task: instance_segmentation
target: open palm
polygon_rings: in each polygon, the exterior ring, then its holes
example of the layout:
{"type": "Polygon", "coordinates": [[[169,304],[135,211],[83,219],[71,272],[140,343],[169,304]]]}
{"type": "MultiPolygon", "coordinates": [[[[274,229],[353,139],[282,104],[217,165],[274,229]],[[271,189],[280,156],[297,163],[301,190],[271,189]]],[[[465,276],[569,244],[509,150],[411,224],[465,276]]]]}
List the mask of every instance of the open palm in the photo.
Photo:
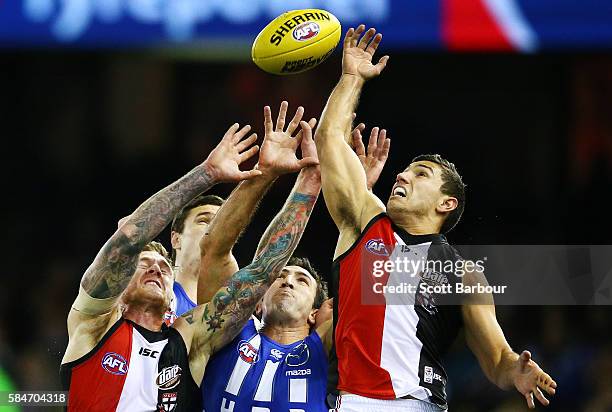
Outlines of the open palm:
{"type": "Polygon", "coordinates": [[[365,31],[365,26],[361,25],[356,29],[350,28],[345,35],[342,66],[343,68],[343,74],[348,74],[357,76],[365,80],[378,76],[385,67],[388,60],[388,56],[383,56],[376,65],[371,62],[375,52],[382,39],[382,34],[376,34],[376,29],[370,28],[361,38],[361,34],[365,31]]]}
{"type": "MultiPolygon", "coordinates": [[[[304,114],[304,110],[300,105],[291,121],[285,129],[285,122],[288,105],[287,101],[282,101],[275,128],[272,119],[270,106],[264,107],[264,119],[265,135],[260,154],[258,168],[265,173],[270,173],[278,175],[287,173],[296,172],[307,166],[316,165],[318,162],[316,158],[307,154],[302,159],[298,159],[296,152],[302,140],[302,135],[301,131],[294,137],[291,136],[296,130],[304,114]]],[[[317,120],[311,119],[309,123],[313,128],[317,120]]]]}

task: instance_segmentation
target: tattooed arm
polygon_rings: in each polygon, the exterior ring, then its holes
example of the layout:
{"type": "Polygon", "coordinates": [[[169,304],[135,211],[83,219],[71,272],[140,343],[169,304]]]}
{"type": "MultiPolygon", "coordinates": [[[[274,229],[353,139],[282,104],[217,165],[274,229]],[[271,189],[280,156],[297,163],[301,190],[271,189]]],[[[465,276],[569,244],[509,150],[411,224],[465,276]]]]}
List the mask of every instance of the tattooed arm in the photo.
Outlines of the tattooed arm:
{"type": "MultiPolygon", "coordinates": [[[[292,136],[298,128],[304,113],[303,106],[298,108],[292,120],[285,126],[285,119],[289,103],[282,101],[275,128],[269,106],[264,107],[264,117],[265,135],[259,156],[258,169],[262,172],[261,176],[241,183],[231,194],[216,214],[200,244],[201,258],[197,300],[199,304],[209,302],[220,287],[225,284],[229,277],[240,269],[232,253],[234,245],[251,220],[262,198],[279,175],[296,172],[304,167],[317,163],[316,158],[297,158],[296,153],[301,137],[301,130],[294,139],[292,136]]],[[[313,128],[317,121],[311,118],[309,125],[313,128]]]]}
{"type": "MultiPolygon", "coordinates": [[[[264,236],[266,243],[251,264],[235,273],[229,280],[225,286],[218,290],[209,303],[197,307],[177,320],[174,325],[182,335],[190,352],[190,366],[195,382],[201,382],[207,360],[210,356],[232,340],[244,326],[253,312],[257,303],[277,277],[297,246],[313,208],[320,190],[320,174],[318,166],[309,166],[301,171],[293,190],[282,209],[269,226],[264,236]]],[[[304,122],[300,122],[304,132],[302,151],[304,156],[309,156],[308,152],[304,153],[304,141],[315,150],[309,125],[304,122]]]]}
{"type": "MultiPolygon", "coordinates": [[[[240,172],[238,165],[256,153],[259,148],[255,146],[244,152],[257,138],[253,135],[244,140],[240,141],[249,131],[248,125],[239,131],[236,123],[227,132],[217,147],[213,150],[205,161],[180,179],[154,195],[137,208],[104,245],[84,275],[81,281],[81,290],[68,316],[68,330],[71,340],[78,328],[80,334],[88,335],[95,344],[99,334],[103,332],[116,308],[115,301],[128,284],[135,269],[139,254],[143,247],[157,236],[185,204],[198,194],[207,190],[216,183],[222,181],[235,181],[259,175],[259,171],[240,172]],[[89,321],[98,318],[104,318],[90,324],[85,330],[79,328],[82,322],[89,321]]],[[[81,342],[83,347],[92,346],[89,338],[87,342],[81,342]]]]}

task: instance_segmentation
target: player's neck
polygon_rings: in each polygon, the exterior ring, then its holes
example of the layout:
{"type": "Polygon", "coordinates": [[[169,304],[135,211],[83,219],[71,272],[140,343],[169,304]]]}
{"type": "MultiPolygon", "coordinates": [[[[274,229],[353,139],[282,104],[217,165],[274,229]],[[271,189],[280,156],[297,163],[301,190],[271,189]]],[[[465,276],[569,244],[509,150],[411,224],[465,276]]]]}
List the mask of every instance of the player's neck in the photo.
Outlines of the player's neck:
{"type": "Polygon", "coordinates": [[[265,323],[260,332],[277,343],[285,345],[291,344],[302,340],[308,336],[310,332],[310,326],[307,324],[293,326],[279,325],[269,323],[265,323]]]}
{"type": "Polygon", "coordinates": [[[122,316],[126,319],[130,320],[139,325],[151,331],[160,331],[163,323],[163,311],[161,314],[158,308],[140,306],[128,305],[123,312],[122,316]]]}
{"type": "Polygon", "coordinates": [[[415,235],[424,235],[436,233],[440,233],[440,223],[426,216],[407,215],[399,219],[394,220],[394,223],[402,229],[410,234],[415,235]]]}
{"type": "Polygon", "coordinates": [[[176,276],[175,281],[179,283],[187,295],[193,302],[197,302],[197,285],[199,273],[199,262],[200,264],[199,256],[195,257],[184,256],[178,250],[177,253],[175,265],[177,268],[175,274],[176,276]]]}

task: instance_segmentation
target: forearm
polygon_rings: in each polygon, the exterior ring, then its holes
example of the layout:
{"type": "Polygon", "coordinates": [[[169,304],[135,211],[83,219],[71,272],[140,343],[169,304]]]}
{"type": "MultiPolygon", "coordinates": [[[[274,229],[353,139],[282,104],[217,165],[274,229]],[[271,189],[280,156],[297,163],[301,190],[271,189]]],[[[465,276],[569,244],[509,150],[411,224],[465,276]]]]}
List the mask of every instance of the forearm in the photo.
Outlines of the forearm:
{"type": "Polygon", "coordinates": [[[352,120],[352,115],[355,111],[362,89],[364,81],[356,76],[343,74],[331,94],[323,111],[316,134],[317,148],[321,144],[326,144],[330,140],[336,142],[344,141],[348,143],[350,140],[350,131],[352,120]]]}
{"type": "Polygon", "coordinates": [[[520,356],[509,348],[502,350],[499,361],[491,370],[489,378],[495,385],[504,390],[511,390],[514,386],[514,380],[519,371],[517,369],[517,360],[520,356]]]}
{"type": "MultiPolygon", "coordinates": [[[[293,188],[281,211],[281,215],[287,209],[292,207],[292,200],[295,194],[309,195],[315,197],[315,202],[321,190],[321,178],[320,169],[317,165],[316,167],[308,167],[301,170],[297,178],[293,188]]],[[[270,236],[274,232],[267,230],[262,237],[259,243],[255,256],[259,256],[270,241],[270,236]]]]}
{"type": "Polygon", "coordinates": [[[208,232],[202,239],[200,243],[201,253],[197,299],[198,303],[204,303],[210,301],[219,288],[226,283],[227,279],[239,270],[238,264],[232,253],[232,249],[243,231],[249,224],[261,200],[274,181],[276,177],[263,175],[250,180],[241,182],[219,210],[210,225],[208,232]]]}
{"type": "Polygon", "coordinates": [[[184,205],[198,194],[204,192],[214,185],[216,181],[203,163],[178,180],[155,194],[137,208],[124,223],[106,243],[84,275],[81,282],[82,286],[89,295],[96,298],[106,298],[118,296],[128,284],[135,267],[139,253],[146,244],[155,239],[184,205]]]}
{"type": "Polygon", "coordinates": [[[254,214],[258,207],[261,200],[276,179],[276,176],[267,175],[263,175],[253,179],[241,182],[228,198],[222,207],[218,211],[201,243],[201,251],[202,255],[217,256],[229,254],[242,233],[250,223],[254,214]]]}

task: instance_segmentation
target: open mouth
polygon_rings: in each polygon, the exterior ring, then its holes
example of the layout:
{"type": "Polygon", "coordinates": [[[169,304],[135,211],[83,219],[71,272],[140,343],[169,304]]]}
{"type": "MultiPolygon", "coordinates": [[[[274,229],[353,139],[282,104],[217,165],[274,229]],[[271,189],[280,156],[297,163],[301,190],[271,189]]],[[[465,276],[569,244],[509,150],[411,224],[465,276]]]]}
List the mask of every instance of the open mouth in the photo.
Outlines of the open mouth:
{"type": "Polygon", "coordinates": [[[156,285],[161,291],[162,288],[161,283],[159,281],[152,279],[148,279],[150,280],[145,281],[145,285],[152,284],[156,285]]]}
{"type": "Polygon", "coordinates": [[[400,186],[398,186],[393,190],[392,195],[392,196],[396,196],[407,197],[407,193],[405,188],[400,186]]]}

